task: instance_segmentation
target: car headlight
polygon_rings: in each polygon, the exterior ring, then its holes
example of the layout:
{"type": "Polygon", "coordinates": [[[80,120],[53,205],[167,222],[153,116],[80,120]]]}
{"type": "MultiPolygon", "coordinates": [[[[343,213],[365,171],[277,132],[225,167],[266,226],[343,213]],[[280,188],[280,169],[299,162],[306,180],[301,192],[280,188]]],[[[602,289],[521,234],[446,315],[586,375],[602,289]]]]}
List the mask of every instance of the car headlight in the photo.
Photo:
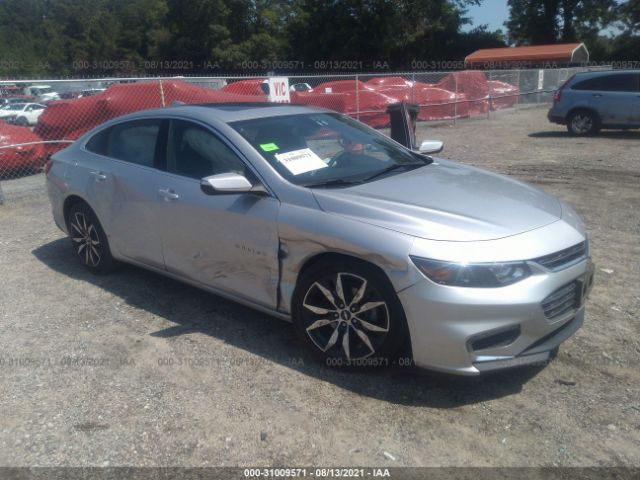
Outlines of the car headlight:
{"type": "Polygon", "coordinates": [[[411,260],[426,277],[439,284],[453,286],[485,288],[506,286],[522,280],[531,275],[531,270],[525,262],[474,263],[459,263],[436,260],[411,256],[411,260]]]}

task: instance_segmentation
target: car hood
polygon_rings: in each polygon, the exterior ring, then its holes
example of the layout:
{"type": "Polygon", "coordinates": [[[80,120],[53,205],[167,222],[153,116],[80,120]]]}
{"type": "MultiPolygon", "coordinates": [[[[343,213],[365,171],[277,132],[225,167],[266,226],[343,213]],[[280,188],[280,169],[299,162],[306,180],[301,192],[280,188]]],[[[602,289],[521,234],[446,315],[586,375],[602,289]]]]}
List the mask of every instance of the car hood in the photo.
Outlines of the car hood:
{"type": "Polygon", "coordinates": [[[547,225],[560,219],[562,215],[562,206],[556,198],[534,187],[507,177],[449,161],[439,159],[432,164],[410,171],[352,187],[336,189],[312,189],[321,209],[329,213],[341,215],[410,235],[432,240],[455,241],[476,241],[497,239],[521,233],[547,225]]]}

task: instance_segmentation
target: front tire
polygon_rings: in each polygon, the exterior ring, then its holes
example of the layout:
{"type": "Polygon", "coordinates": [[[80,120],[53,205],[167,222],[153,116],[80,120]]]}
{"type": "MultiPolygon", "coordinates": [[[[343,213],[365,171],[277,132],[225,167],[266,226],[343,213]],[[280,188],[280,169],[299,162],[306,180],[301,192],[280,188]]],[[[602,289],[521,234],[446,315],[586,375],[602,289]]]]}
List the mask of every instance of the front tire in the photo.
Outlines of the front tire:
{"type": "Polygon", "coordinates": [[[570,134],[576,136],[587,136],[596,134],[600,129],[600,120],[596,113],[589,110],[577,110],[570,114],[567,120],[567,129],[570,134]]]}
{"type": "Polygon", "coordinates": [[[378,367],[392,365],[400,348],[408,338],[408,331],[402,306],[386,276],[375,268],[364,263],[348,260],[314,265],[304,272],[299,281],[294,294],[292,308],[294,326],[299,337],[315,358],[329,366],[378,367]]]}
{"type": "Polygon", "coordinates": [[[69,210],[66,221],[68,230],[72,245],[77,256],[88,270],[96,274],[105,274],[113,270],[116,266],[116,262],[111,254],[106,235],[99,222],[95,214],[87,204],[80,202],[73,205],[69,210]]]}

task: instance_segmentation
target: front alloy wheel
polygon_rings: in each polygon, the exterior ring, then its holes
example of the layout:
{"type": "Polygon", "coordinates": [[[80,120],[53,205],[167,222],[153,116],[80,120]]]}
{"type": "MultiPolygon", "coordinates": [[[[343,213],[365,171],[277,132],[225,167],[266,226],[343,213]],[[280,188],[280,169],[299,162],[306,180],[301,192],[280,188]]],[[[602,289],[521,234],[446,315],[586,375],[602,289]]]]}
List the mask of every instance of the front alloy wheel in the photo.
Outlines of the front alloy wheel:
{"type": "Polygon", "coordinates": [[[389,356],[397,351],[401,341],[404,322],[403,313],[395,294],[382,275],[372,269],[354,265],[355,268],[325,268],[320,271],[313,271],[304,275],[296,295],[294,321],[301,337],[316,355],[323,359],[330,365],[389,365],[389,356]]]}
{"type": "Polygon", "coordinates": [[[72,206],[67,216],[67,226],[72,245],[77,256],[81,260],[85,267],[94,273],[100,274],[109,272],[115,265],[115,261],[111,255],[106,236],[94,212],[84,203],[80,202],[72,206]]]}

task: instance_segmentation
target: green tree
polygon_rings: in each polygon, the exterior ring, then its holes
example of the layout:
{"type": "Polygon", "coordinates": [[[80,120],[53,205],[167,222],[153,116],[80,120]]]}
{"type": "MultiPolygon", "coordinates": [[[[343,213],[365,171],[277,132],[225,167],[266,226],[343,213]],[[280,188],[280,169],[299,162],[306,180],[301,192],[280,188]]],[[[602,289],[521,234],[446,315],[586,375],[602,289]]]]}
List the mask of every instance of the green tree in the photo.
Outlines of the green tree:
{"type": "Polygon", "coordinates": [[[510,40],[518,44],[551,44],[561,42],[588,41],[597,38],[599,32],[615,19],[616,11],[616,0],[509,0],[510,16],[506,23],[509,33],[510,40]]]}
{"type": "Polygon", "coordinates": [[[143,59],[154,58],[164,35],[167,11],[166,0],[1,0],[0,5],[0,53],[5,60],[0,66],[0,74],[7,76],[23,75],[30,76],[100,75],[119,72],[118,61],[129,60],[138,63],[143,59]],[[77,68],[84,65],[90,68],[77,68]]]}
{"type": "Polygon", "coordinates": [[[293,8],[293,1],[281,0],[168,0],[168,34],[161,49],[163,56],[168,59],[177,60],[188,60],[200,65],[206,62],[218,62],[223,66],[234,69],[244,60],[259,61],[281,59],[287,48],[286,27],[293,8]]]}
{"type": "Polygon", "coordinates": [[[166,0],[113,0],[107,3],[107,12],[110,22],[117,34],[117,54],[114,58],[134,61],[139,63],[145,60],[154,59],[160,57],[160,43],[166,39],[168,33],[165,26],[168,9],[166,0]]]}
{"type": "Polygon", "coordinates": [[[609,59],[614,60],[625,60],[638,61],[638,57],[640,50],[640,0],[629,0],[619,5],[616,12],[618,21],[617,26],[621,33],[610,41],[609,59]]]}
{"type": "Polygon", "coordinates": [[[4,75],[28,75],[41,74],[45,69],[48,47],[44,35],[45,13],[44,2],[40,0],[5,0],[0,3],[0,57],[2,61],[0,65],[0,72],[4,75]]]}
{"type": "Polygon", "coordinates": [[[479,1],[419,0],[300,0],[295,4],[295,14],[291,19],[288,29],[291,57],[309,62],[316,60],[360,60],[364,62],[389,62],[391,67],[402,68],[410,65],[411,60],[443,60],[460,59],[473,50],[489,43],[493,46],[503,44],[498,34],[476,30],[472,35],[460,33],[460,28],[467,20],[465,7],[470,4],[478,4],[479,1]],[[481,44],[468,51],[470,38],[481,40],[481,44]]]}

